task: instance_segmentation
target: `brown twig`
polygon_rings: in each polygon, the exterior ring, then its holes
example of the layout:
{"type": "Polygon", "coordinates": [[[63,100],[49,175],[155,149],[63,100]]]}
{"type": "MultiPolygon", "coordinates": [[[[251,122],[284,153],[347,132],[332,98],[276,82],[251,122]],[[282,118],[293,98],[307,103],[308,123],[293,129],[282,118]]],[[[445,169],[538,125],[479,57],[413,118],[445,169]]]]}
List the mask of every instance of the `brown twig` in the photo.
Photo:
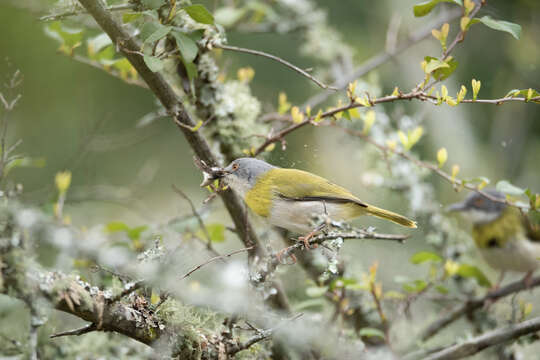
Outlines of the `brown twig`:
{"type": "Polygon", "coordinates": [[[204,235],[206,239],[205,243],[207,250],[216,256],[222,256],[213,248],[212,244],[211,237],[205,224],[190,198],[186,194],[173,184],[172,187],[173,191],[183,198],[183,199],[187,201],[190,206],[193,215],[197,220],[200,228],[204,235]]]}
{"type": "MultiPolygon", "coordinates": [[[[62,13],[45,15],[39,18],[40,21],[54,21],[64,19],[64,18],[79,15],[84,15],[89,13],[83,9],[77,9],[75,10],[67,11],[62,13]]],[[[116,11],[129,10],[135,8],[136,4],[127,3],[129,4],[122,4],[114,5],[107,7],[107,11],[116,11]]]]}
{"type": "Polygon", "coordinates": [[[540,331],[540,316],[532,319],[516,324],[496,329],[476,337],[448,347],[423,358],[425,360],[442,360],[459,359],[473,355],[489,347],[501,344],[518,338],[525,335],[540,331]]]}
{"type": "Polygon", "coordinates": [[[289,62],[274,55],[266,53],[261,51],[233,46],[218,44],[211,44],[215,47],[220,49],[233,51],[246,53],[250,54],[265,57],[274,60],[283,65],[293,70],[314,82],[316,84],[323,89],[338,90],[338,89],[332,86],[325,84],[318,80],[314,77],[304,70],[296,66],[289,62]]]}
{"type": "Polygon", "coordinates": [[[81,328],[63,332],[57,333],[50,335],[50,338],[54,338],[66,336],[79,336],[97,330],[97,327],[95,323],[91,323],[81,328]]]}
{"type": "Polygon", "coordinates": [[[257,332],[257,334],[253,336],[244,342],[240,343],[230,346],[227,350],[227,355],[231,356],[243,350],[247,349],[253,345],[272,336],[275,332],[277,330],[282,327],[286,324],[290,322],[294,321],[303,316],[303,313],[300,313],[285,321],[284,321],[279,324],[273,328],[264,330],[255,328],[250,324],[246,322],[247,324],[257,332]]]}
{"type": "Polygon", "coordinates": [[[189,276],[196,271],[205,266],[217,260],[221,260],[232,256],[233,255],[243,252],[246,252],[252,250],[256,246],[251,246],[249,247],[243,248],[229,253],[224,255],[220,255],[212,258],[199,265],[198,265],[184,275],[182,276],[180,280],[182,280],[189,276]]]}
{"type": "MultiPolygon", "coordinates": [[[[451,21],[459,17],[461,13],[460,9],[456,9],[447,15],[443,16],[434,22],[419,30],[409,34],[406,42],[398,46],[391,52],[383,51],[373,56],[365,61],[351,73],[345,76],[341,79],[335,82],[332,86],[342,90],[351,82],[361,77],[382,65],[391,60],[414,45],[430,37],[432,29],[440,27],[444,23],[451,21]]],[[[312,97],[305,102],[303,106],[304,108],[308,106],[313,108],[328,99],[332,92],[324,91],[312,97]]]]}
{"type": "Polygon", "coordinates": [[[462,316],[469,314],[482,307],[485,303],[497,301],[499,299],[526,289],[540,286],[540,276],[531,280],[529,285],[522,281],[517,281],[506,286],[493,291],[488,292],[485,296],[467,301],[452,310],[447,314],[439,318],[430,325],[422,332],[420,337],[423,342],[435,335],[441,330],[462,316]]]}

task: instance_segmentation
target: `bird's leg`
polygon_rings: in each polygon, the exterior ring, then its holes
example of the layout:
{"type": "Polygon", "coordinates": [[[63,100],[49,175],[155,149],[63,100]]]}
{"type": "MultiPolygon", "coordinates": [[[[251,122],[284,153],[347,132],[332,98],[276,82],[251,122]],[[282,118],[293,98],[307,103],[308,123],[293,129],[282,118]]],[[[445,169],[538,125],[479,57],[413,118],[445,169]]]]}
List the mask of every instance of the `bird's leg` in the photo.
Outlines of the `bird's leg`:
{"type": "Polygon", "coordinates": [[[530,289],[532,284],[532,278],[534,270],[531,270],[527,272],[522,281],[523,281],[527,289],[530,289]]]}
{"type": "MultiPolygon", "coordinates": [[[[289,246],[289,247],[284,248],[277,253],[276,256],[279,263],[284,264],[286,264],[281,261],[284,254],[288,252],[292,247],[293,246],[289,246]]],[[[292,252],[291,254],[287,254],[287,256],[290,256],[293,262],[290,264],[288,265],[292,265],[296,263],[297,261],[296,257],[292,252]]]]}
{"type": "MultiPolygon", "coordinates": [[[[325,223],[320,225],[319,226],[305,236],[298,237],[298,240],[303,242],[305,249],[309,250],[311,248],[309,244],[309,242],[314,236],[314,235],[322,229],[326,227],[326,225],[325,223]]],[[[313,248],[317,248],[319,246],[316,244],[314,244],[313,248]]]]}
{"type": "Polygon", "coordinates": [[[501,271],[499,275],[498,281],[496,283],[490,290],[491,291],[495,291],[499,289],[505,276],[505,271],[501,271]]]}

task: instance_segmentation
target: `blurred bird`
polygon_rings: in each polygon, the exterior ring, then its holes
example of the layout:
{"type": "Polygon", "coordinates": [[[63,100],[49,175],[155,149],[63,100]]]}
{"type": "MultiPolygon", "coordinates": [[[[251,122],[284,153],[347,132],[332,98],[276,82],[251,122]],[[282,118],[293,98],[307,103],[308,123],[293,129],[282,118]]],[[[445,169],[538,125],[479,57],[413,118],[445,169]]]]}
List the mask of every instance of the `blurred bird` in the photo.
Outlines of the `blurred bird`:
{"type": "Polygon", "coordinates": [[[317,215],[326,215],[333,220],[349,220],[364,215],[370,215],[385,219],[410,228],[417,228],[416,223],[396,213],[367,204],[356,197],[344,188],[334,184],[323,178],[308,172],[295,169],[280,168],[254,158],[239,158],[223,169],[214,172],[213,178],[223,178],[229,186],[243,198],[249,208],[262,217],[267,219],[273,225],[300,234],[309,234],[301,239],[308,249],[308,241],[314,234],[312,222],[313,217],[317,215]]]}
{"type": "MultiPolygon", "coordinates": [[[[495,269],[502,271],[498,284],[502,281],[505,271],[513,271],[526,273],[524,280],[529,286],[534,271],[540,267],[540,229],[531,225],[527,216],[521,213],[519,209],[487,198],[476,192],[469,194],[464,201],[450,205],[447,211],[460,211],[473,222],[472,235],[473,239],[481,254],[488,264],[495,269]]],[[[489,189],[485,192],[498,199],[505,200],[505,195],[493,189],[489,189]]]]}

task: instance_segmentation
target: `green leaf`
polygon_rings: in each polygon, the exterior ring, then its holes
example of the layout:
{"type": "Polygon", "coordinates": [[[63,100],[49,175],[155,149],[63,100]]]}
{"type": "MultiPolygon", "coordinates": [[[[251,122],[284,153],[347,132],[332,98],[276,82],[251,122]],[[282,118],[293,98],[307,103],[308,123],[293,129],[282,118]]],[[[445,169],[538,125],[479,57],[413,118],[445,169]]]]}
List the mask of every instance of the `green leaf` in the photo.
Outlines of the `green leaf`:
{"type": "Polygon", "coordinates": [[[106,33],[102,33],[100,34],[87,40],[87,46],[89,57],[93,58],[103,49],[110,46],[112,43],[111,39],[109,37],[106,33]]]}
{"type": "Polygon", "coordinates": [[[320,297],[324,295],[328,290],[328,286],[322,287],[312,286],[307,288],[306,289],[306,294],[310,297],[320,297]]]}
{"type": "Polygon", "coordinates": [[[427,56],[424,59],[427,63],[425,70],[427,74],[431,73],[436,70],[440,68],[448,68],[450,65],[445,62],[433,57],[427,56]]]}
{"type": "Polygon", "coordinates": [[[152,43],[159,40],[164,37],[170,32],[172,28],[169,26],[160,26],[151,34],[143,41],[152,43]]]}
{"type": "Polygon", "coordinates": [[[210,224],[206,225],[206,227],[210,237],[210,241],[218,243],[226,241],[225,240],[225,225],[224,225],[220,223],[212,223],[214,224],[210,224]]]}
{"type": "Polygon", "coordinates": [[[183,33],[175,30],[172,34],[176,41],[182,56],[186,63],[192,63],[196,56],[198,52],[198,47],[194,40],[189,37],[183,33]]]}
{"type": "Polygon", "coordinates": [[[438,3],[443,2],[452,2],[460,6],[462,6],[463,5],[461,0],[428,0],[430,1],[425,1],[414,6],[413,8],[414,16],[417,17],[421,17],[426,15],[430,13],[435,7],[438,3]]]}
{"type": "Polygon", "coordinates": [[[414,281],[407,283],[403,284],[402,287],[404,291],[411,293],[415,292],[419,292],[425,289],[427,285],[426,281],[422,280],[414,280],[414,281]]]}
{"type": "Polygon", "coordinates": [[[152,56],[146,55],[144,55],[143,59],[145,63],[152,72],[157,72],[162,70],[164,66],[164,61],[158,58],[152,56]]]}
{"type": "Polygon", "coordinates": [[[474,23],[478,21],[491,28],[495,30],[506,32],[510,34],[515,38],[519,40],[521,33],[521,25],[501,20],[496,20],[487,15],[482,17],[473,19],[474,23]]]}
{"type": "Polygon", "coordinates": [[[525,190],[511,184],[509,181],[505,180],[500,180],[496,185],[496,189],[504,194],[516,196],[523,195],[525,192],[525,190]]]}
{"type": "Polygon", "coordinates": [[[436,287],[435,285],[435,288],[439,293],[444,294],[448,294],[449,292],[448,288],[444,287],[446,286],[441,285],[437,285],[436,287]]]}
{"type": "Polygon", "coordinates": [[[163,28],[164,26],[158,23],[151,21],[147,22],[145,22],[142,26],[140,30],[139,37],[144,43],[148,37],[154,33],[160,28],[163,28]]]}
{"type": "Polygon", "coordinates": [[[144,225],[143,225],[141,226],[140,226],[128,229],[127,232],[128,237],[132,240],[136,240],[140,239],[140,237],[141,233],[148,229],[148,226],[144,225]]]}
{"type": "Polygon", "coordinates": [[[126,232],[129,230],[129,226],[122,222],[116,221],[115,222],[111,222],[107,224],[105,228],[107,232],[111,233],[118,232],[126,232]]]}
{"type": "Polygon", "coordinates": [[[214,18],[210,12],[202,5],[198,4],[194,5],[193,5],[185,7],[184,9],[192,19],[200,23],[212,25],[214,24],[214,18]]]}
{"type": "Polygon", "coordinates": [[[45,33],[50,37],[59,41],[62,45],[62,49],[71,50],[81,44],[83,36],[83,29],[70,28],[63,26],[60,21],[55,21],[45,28],[45,33]]]}
{"type": "Polygon", "coordinates": [[[374,337],[379,337],[384,339],[385,337],[384,332],[376,328],[364,327],[366,328],[361,328],[359,331],[359,335],[362,337],[369,337],[367,338],[374,337]]]}
{"type": "Polygon", "coordinates": [[[134,21],[142,16],[142,13],[137,13],[137,12],[135,13],[124,13],[122,16],[122,22],[125,24],[134,21]]]}
{"type": "Polygon", "coordinates": [[[444,80],[450,76],[456,69],[458,65],[458,62],[454,59],[453,58],[445,62],[449,65],[448,67],[444,67],[437,69],[433,72],[433,76],[439,81],[444,80]]]}
{"type": "MultiPolygon", "coordinates": [[[[516,97],[520,95],[527,99],[535,98],[540,96],[540,94],[537,90],[533,89],[513,89],[506,94],[505,97],[516,97]]],[[[539,103],[540,103],[540,100],[536,100],[532,102],[539,103]]]]}
{"type": "Polygon", "coordinates": [[[458,269],[457,274],[463,277],[470,278],[474,278],[480,286],[486,287],[490,287],[491,285],[490,281],[489,280],[478,267],[472,265],[464,264],[460,264],[458,269]]]}
{"type": "Polygon", "coordinates": [[[443,260],[442,257],[437,254],[432,252],[422,251],[415,254],[410,258],[410,262],[414,264],[418,264],[423,263],[429,261],[436,262],[440,262],[443,260]]]}

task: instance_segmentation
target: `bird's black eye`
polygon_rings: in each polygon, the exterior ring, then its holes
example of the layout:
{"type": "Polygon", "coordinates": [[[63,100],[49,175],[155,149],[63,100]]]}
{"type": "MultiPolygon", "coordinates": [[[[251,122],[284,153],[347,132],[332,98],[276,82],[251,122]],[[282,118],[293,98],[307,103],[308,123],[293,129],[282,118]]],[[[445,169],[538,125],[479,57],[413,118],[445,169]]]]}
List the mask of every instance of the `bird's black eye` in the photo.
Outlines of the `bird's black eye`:
{"type": "Polygon", "coordinates": [[[233,171],[236,171],[239,167],[240,166],[236,163],[235,162],[232,166],[233,171]]]}
{"type": "Polygon", "coordinates": [[[486,244],[488,248],[496,248],[500,247],[500,245],[497,238],[493,237],[488,240],[486,244]]]}

